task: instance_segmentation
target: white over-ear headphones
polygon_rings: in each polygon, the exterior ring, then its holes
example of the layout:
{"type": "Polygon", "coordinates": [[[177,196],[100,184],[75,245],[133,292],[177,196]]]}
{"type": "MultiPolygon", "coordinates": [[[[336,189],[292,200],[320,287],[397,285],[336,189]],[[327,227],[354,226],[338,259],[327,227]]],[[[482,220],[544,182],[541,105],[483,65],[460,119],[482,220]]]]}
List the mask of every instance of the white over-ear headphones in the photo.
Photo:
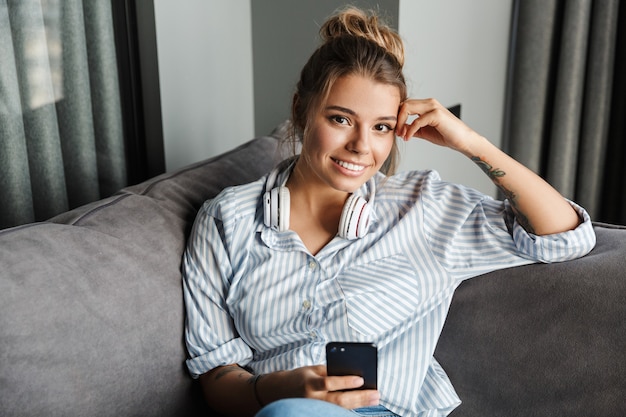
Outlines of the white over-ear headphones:
{"type": "MultiPolygon", "coordinates": [[[[363,198],[354,194],[351,194],[344,205],[340,219],[338,230],[338,235],[343,238],[350,240],[356,239],[365,236],[368,230],[371,216],[371,206],[374,202],[375,190],[375,182],[373,178],[368,182],[370,190],[370,204],[363,198]]],[[[287,174],[285,179],[280,186],[272,188],[281,170],[280,166],[272,171],[268,177],[266,184],[266,191],[264,195],[264,225],[278,231],[285,231],[289,229],[290,204],[290,197],[289,190],[285,185],[289,176],[287,174]]]]}

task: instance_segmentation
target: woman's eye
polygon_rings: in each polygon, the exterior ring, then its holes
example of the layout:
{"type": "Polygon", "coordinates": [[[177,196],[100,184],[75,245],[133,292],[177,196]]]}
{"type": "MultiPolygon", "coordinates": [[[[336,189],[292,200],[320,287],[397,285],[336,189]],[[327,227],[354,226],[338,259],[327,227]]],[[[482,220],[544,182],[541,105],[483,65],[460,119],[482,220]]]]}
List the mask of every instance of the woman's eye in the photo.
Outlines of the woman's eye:
{"type": "Polygon", "coordinates": [[[378,124],[375,126],[375,130],[380,131],[378,132],[386,133],[391,131],[395,129],[394,128],[387,124],[378,124]]]}
{"type": "Polygon", "coordinates": [[[330,119],[336,123],[343,125],[348,124],[348,120],[346,117],[338,115],[334,115],[336,116],[331,116],[330,119]]]}

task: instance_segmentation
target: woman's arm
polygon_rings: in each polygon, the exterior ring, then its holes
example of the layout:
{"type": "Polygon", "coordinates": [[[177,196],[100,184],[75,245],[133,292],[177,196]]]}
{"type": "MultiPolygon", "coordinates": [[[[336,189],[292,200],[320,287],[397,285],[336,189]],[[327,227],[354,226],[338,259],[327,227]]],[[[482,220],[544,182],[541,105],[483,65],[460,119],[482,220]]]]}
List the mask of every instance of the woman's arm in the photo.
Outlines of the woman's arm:
{"type": "Polygon", "coordinates": [[[500,150],[481,136],[476,139],[471,149],[467,155],[480,166],[483,170],[502,191],[510,202],[518,221],[527,232],[539,235],[552,234],[574,229],[580,222],[579,216],[568,202],[551,186],[540,177],[524,166],[500,150]]]}
{"type": "Polygon", "coordinates": [[[243,416],[254,415],[261,407],[255,397],[255,383],[254,376],[242,368],[236,365],[229,365],[216,368],[204,374],[199,377],[205,399],[211,408],[222,415],[243,416]]]}
{"type": "Polygon", "coordinates": [[[283,371],[255,376],[246,370],[234,364],[216,368],[200,376],[200,381],[206,401],[212,409],[226,416],[252,416],[263,406],[282,398],[305,397],[328,401],[349,409],[373,405],[377,405],[379,400],[379,393],[375,390],[365,390],[343,391],[360,387],[363,383],[363,378],[355,376],[334,376],[330,377],[326,375],[326,367],[322,365],[305,367],[289,371],[283,371]]]}
{"type": "Polygon", "coordinates": [[[506,154],[467,126],[434,99],[425,99],[421,100],[406,100],[399,109],[396,133],[405,140],[415,137],[420,137],[438,145],[445,146],[463,153],[478,165],[503,192],[510,202],[519,223],[530,233],[541,235],[552,234],[574,229],[580,222],[579,216],[568,202],[551,186],[539,176],[506,154]],[[410,124],[406,124],[410,115],[420,116],[410,124]]]}

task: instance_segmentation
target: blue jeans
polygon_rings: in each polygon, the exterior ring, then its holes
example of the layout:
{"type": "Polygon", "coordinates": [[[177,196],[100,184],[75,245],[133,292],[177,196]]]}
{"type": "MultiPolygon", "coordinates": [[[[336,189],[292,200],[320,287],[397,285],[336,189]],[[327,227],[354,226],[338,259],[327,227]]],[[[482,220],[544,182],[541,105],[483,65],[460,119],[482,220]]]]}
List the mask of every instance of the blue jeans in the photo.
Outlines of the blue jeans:
{"type": "Polygon", "coordinates": [[[349,410],[328,402],[319,400],[299,398],[290,398],[281,400],[271,403],[258,412],[255,417],[356,417],[360,416],[371,417],[399,417],[382,406],[366,407],[353,410],[349,410]]]}

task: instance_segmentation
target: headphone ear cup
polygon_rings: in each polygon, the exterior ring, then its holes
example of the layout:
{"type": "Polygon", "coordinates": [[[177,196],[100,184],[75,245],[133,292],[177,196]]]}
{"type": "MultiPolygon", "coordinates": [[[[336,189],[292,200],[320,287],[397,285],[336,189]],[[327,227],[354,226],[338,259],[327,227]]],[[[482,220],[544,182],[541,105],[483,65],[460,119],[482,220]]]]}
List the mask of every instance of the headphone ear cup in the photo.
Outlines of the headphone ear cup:
{"type": "Polygon", "coordinates": [[[264,223],[266,227],[269,227],[277,231],[285,231],[289,229],[290,199],[289,189],[286,187],[278,187],[266,192],[264,196],[264,223]]]}
{"type": "Polygon", "coordinates": [[[278,190],[278,198],[279,202],[278,207],[278,219],[279,231],[285,231],[289,229],[290,219],[290,195],[288,187],[280,187],[278,190]]]}
{"type": "Polygon", "coordinates": [[[264,197],[264,224],[267,228],[272,227],[271,216],[272,211],[271,206],[271,190],[265,192],[264,197]]]}
{"type": "Polygon", "coordinates": [[[360,238],[366,235],[369,224],[370,216],[370,208],[365,199],[356,195],[352,194],[345,203],[340,220],[338,233],[340,237],[350,240],[360,238]]]}

